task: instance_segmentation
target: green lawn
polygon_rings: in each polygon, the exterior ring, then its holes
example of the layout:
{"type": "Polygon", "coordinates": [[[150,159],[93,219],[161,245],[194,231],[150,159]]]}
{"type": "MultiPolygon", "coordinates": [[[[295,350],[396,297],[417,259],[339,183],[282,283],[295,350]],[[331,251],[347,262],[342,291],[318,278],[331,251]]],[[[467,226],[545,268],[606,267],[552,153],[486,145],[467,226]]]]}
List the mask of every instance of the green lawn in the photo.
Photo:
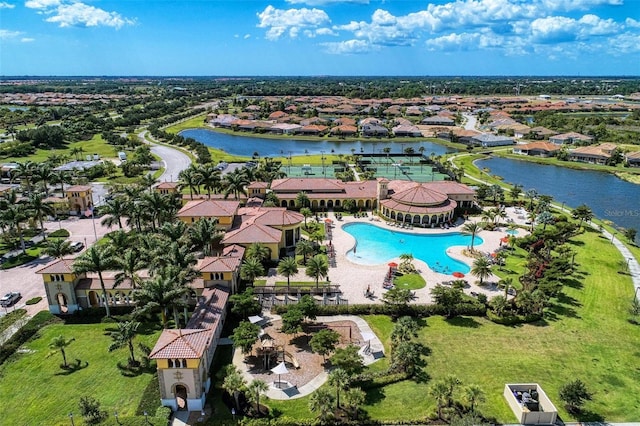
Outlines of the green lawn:
{"type": "Polygon", "coordinates": [[[68,143],[64,149],[39,149],[32,155],[25,157],[12,157],[1,160],[4,162],[23,162],[28,160],[34,162],[44,162],[51,154],[64,155],[62,154],[69,156],[70,161],[74,159],[70,153],[72,148],[83,148],[82,159],[88,155],[98,154],[102,159],[109,158],[116,158],[116,152],[113,146],[110,145],[105,142],[100,134],[96,134],[93,138],[87,141],[68,143]]]}
{"type": "MultiPolygon", "coordinates": [[[[636,368],[640,354],[640,327],[628,323],[628,309],[634,292],[629,276],[616,273],[621,256],[610,242],[592,231],[576,237],[572,244],[577,253],[576,262],[580,271],[577,276],[564,290],[565,295],[547,309],[543,323],[509,327],[495,324],[484,318],[460,318],[448,321],[441,317],[428,318],[420,333],[420,339],[431,351],[425,371],[432,381],[453,373],[465,384],[477,384],[485,391],[488,401],[481,406],[482,413],[501,422],[511,423],[516,420],[502,396],[504,384],[514,382],[538,382],[558,408],[564,421],[575,421],[565,410],[558,396],[559,388],[568,381],[580,377],[596,395],[585,407],[592,419],[600,416],[608,421],[632,421],[640,417],[640,369],[636,368]]],[[[375,419],[406,421],[427,416],[435,410],[435,402],[427,395],[428,383],[404,382],[369,391],[364,409],[375,419]]],[[[308,398],[287,402],[269,401],[269,405],[294,418],[307,418],[312,416],[307,408],[308,398]]],[[[382,341],[388,354],[392,321],[386,316],[369,316],[365,318],[382,341]]],[[[520,254],[518,250],[504,270],[522,268],[520,254]]],[[[386,358],[370,367],[377,371],[384,369],[388,362],[386,358]]]]}
{"type": "Polygon", "coordinates": [[[426,286],[426,282],[422,276],[418,274],[407,274],[396,277],[393,282],[396,287],[403,289],[415,290],[423,288],[426,286]]]}
{"type": "MultiPolygon", "coordinates": [[[[26,352],[15,361],[6,363],[0,367],[0,394],[3,402],[0,406],[1,423],[9,425],[45,425],[68,424],[67,415],[71,412],[78,413],[78,402],[81,396],[90,395],[100,401],[103,409],[111,415],[116,409],[122,417],[136,416],[136,411],[148,384],[155,379],[153,374],[146,373],[133,377],[126,377],[121,374],[116,364],[120,362],[125,365],[129,354],[126,348],[109,353],[107,349],[112,339],[104,334],[107,329],[113,328],[114,324],[71,325],[55,324],[42,329],[38,338],[24,345],[26,352]],[[63,370],[58,366],[63,362],[60,353],[47,357],[50,352],[48,346],[52,338],[61,334],[68,338],[76,338],[67,349],[67,360],[74,365],[80,359],[81,367],[75,371],[63,370]]],[[[135,342],[142,342],[152,347],[159,336],[159,331],[152,330],[137,337],[135,342]]]]}

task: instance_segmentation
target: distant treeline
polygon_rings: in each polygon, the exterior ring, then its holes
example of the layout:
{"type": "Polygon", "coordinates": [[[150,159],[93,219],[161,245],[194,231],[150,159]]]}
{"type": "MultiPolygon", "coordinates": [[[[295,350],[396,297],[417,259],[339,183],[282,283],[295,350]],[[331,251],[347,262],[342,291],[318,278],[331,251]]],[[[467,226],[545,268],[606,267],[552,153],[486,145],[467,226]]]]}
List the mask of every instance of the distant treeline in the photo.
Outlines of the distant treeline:
{"type": "Polygon", "coordinates": [[[496,96],[515,95],[530,96],[540,94],[570,96],[593,95],[627,95],[640,91],[640,78],[636,77],[424,77],[198,77],[181,77],[169,78],[147,77],[95,78],[84,77],[70,78],[3,78],[4,85],[0,85],[0,93],[31,93],[56,92],[82,94],[103,94],[134,95],[162,93],[171,97],[186,97],[203,100],[237,95],[244,96],[320,96],[324,95],[366,99],[377,98],[407,98],[427,96],[461,95],[484,96],[496,96]]]}

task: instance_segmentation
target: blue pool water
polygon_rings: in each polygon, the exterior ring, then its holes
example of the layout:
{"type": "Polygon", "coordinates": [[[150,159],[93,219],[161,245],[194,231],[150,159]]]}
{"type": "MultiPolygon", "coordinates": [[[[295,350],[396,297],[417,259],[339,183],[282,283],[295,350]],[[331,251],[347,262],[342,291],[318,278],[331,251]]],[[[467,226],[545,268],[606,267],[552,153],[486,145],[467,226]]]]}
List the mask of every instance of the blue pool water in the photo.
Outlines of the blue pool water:
{"type": "MultiPolygon", "coordinates": [[[[383,264],[405,253],[411,253],[414,258],[424,261],[433,270],[438,273],[449,274],[456,272],[468,273],[470,269],[468,265],[452,258],[445,251],[452,246],[469,246],[471,242],[471,236],[461,234],[456,232],[452,233],[427,235],[422,234],[418,235],[400,231],[385,229],[368,223],[353,223],[342,226],[344,230],[356,239],[356,246],[347,253],[347,257],[355,263],[368,265],[383,264]]],[[[474,247],[479,246],[484,241],[476,235],[474,242],[474,247]]]]}
{"type": "Polygon", "coordinates": [[[507,230],[506,233],[512,235],[516,235],[518,234],[518,230],[514,230],[516,229],[512,230],[507,230]]]}

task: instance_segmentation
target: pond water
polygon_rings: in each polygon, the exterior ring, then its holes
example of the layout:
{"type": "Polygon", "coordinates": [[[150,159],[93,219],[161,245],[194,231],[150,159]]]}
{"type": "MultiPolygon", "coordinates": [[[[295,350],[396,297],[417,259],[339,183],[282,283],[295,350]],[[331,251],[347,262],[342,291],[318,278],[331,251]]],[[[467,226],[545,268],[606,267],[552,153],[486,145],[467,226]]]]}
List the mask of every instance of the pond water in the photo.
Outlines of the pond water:
{"type": "Polygon", "coordinates": [[[439,155],[457,151],[455,150],[429,141],[419,140],[412,142],[393,142],[389,140],[342,141],[338,140],[325,140],[312,141],[289,139],[269,139],[253,137],[246,134],[238,135],[231,135],[206,129],[188,129],[179,133],[186,138],[190,137],[210,147],[220,149],[233,155],[252,156],[254,152],[258,152],[261,156],[282,156],[312,154],[330,153],[341,154],[351,154],[351,149],[355,149],[354,153],[363,154],[380,153],[383,148],[387,147],[391,148],[391,153],[402,153],[403,149],[412,146],[417,154],[420,147],[424,146],[424,155],[428,156],[432,153],[439,155]]]}
{"type": "MultiPolygon", "coordinates": [[[[347,257],[355,263],[369,265],[383,264],[405,253],[411,253],[414,258],[422,260],[435,272],[450,275],[456,272],[467,273],[471,270],[468,265],[449,256],[446,252],[452,246],[469,246],[471,242],[471,236],[456,232],[441,234],[414,234],[409,231],[404,232],[386,229],[367,223],[352,223],[343,225],[342,229],[353,236],[356,240],[356,246],[347,253],[347,257]]],[[[474,241],[474,247],[481,245],[484,241],[477,235],[474,241]]]]}
{"type": "Polygon", "coordinates": [[[505,182],[523,185],[524,191],[534,189],[540,194],[545,194],[553,196],[555,201],[563,203],[567,206],[574,208],[582,204],[587,204],[598,218],[611,221],[622,228],[634,228],[640,231],[640,186],[623,180],[609,173],[585,170],[577,170],[551,165],[545,165],[505,158],[491,158],[476,161],[476,165],[480,168],[488,168],[491,174],[501,176],[505,182]]]}

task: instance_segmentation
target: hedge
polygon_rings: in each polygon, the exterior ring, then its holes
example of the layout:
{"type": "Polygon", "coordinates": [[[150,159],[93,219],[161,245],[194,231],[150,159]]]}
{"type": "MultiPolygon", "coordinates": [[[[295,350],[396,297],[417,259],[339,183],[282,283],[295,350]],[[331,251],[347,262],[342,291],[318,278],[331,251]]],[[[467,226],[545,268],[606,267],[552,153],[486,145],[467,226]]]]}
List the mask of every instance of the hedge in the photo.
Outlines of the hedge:
{"type": "Polygon", "coordinates": [[[49,237],[56,238],[66,238],[70,236],[70,234],[68,230],[64,229],[58,229],[48,234],[49,237]]]}
{"type": "Polygon", "coordinates": [[[543,318],[543,315],[539,314],[519,315],[515,314],[514,315],[500,316],[496,314],[491,310],[487,310],[486,315],[488,319],[495,323],[503,325],[513,325],[536,322],[543,318]]]}
{"type": "Polygon", "coordinates": [[[37,332],[44,326],[53,323],[61,321],[48,311],[42,311],[37,314],[19,330],[4,344],[0,348],[0,366],[10,357],[25,343],[38,333],[37,332]]]}
{"type": "MultiPolygon", "coordinates": [[[[318,309],[316,315],[330,316],[335,315],[381,315],[398,316],[427,317],[437,315],[446,315],[447,311],[442,306],[433,304],[419,304],[399,306],[387,304],[350,304],[348,305],[317,305],[318,309]]],[[[486,306],[476,301],[471,301],[458,304],[454,310],[456,315],[477,316],[485,316],[486,312],[486,306]]],[[[278,305],[273,307],[274,313],[282,315],[291,307],[296,305],[278,305]]]]}
{"type": "MultiPolygon", "coordinates": [[[[59,316],[68,324],[91,324],[103,322],[112,322],[110,319],[106,317],[106,312],[104,307],[93,307],[91,308],[84,308],[75,312],[71,315],[59,316]]],[[[110,306],[110,312],[111,316],[122,316],[131,314],[134,308],[133,306],[110,306]]]]}

